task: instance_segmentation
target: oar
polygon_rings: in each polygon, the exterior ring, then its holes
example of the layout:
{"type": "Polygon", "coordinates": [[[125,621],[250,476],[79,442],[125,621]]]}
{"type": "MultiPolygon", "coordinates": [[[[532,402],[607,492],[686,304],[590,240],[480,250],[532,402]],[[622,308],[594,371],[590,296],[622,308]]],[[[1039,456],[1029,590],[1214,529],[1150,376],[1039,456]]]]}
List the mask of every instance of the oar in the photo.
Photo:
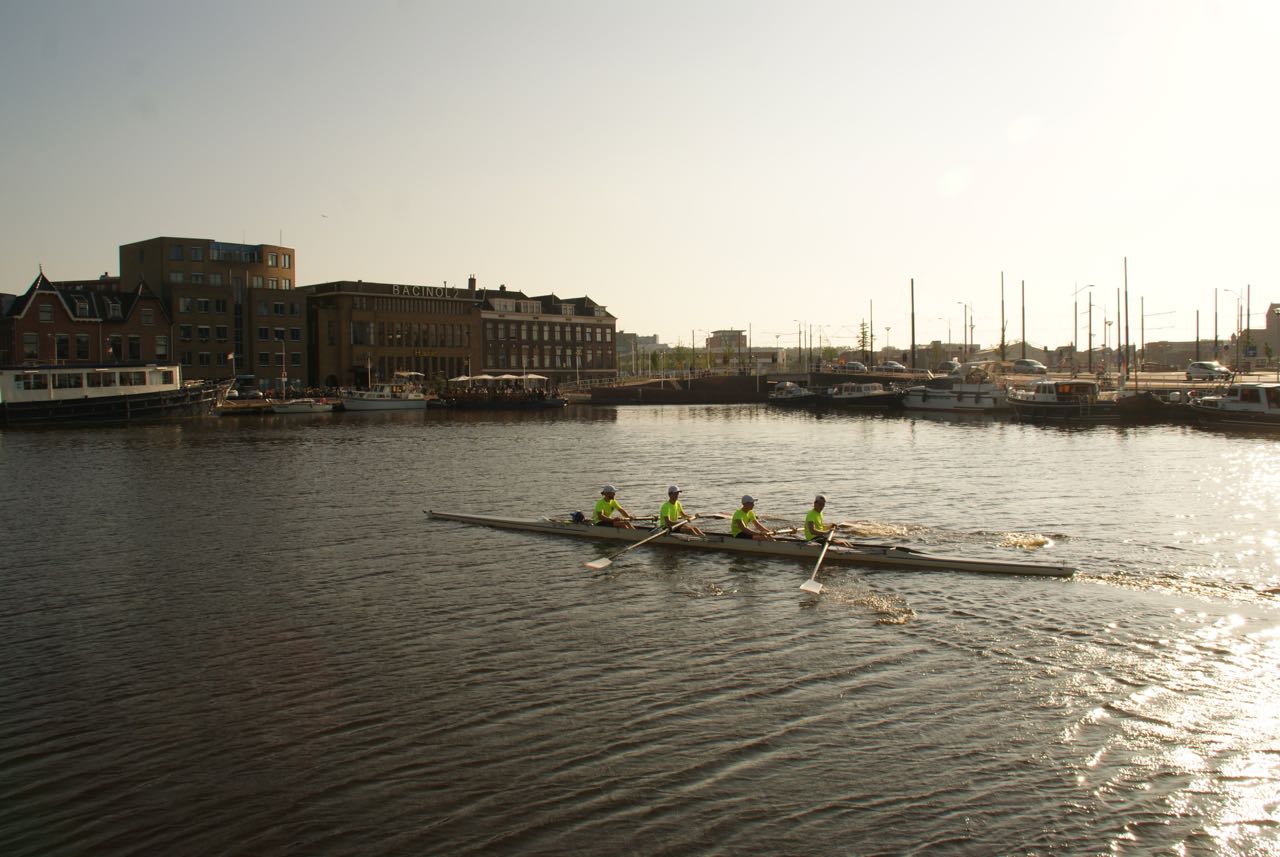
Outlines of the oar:
{"type": "Polygon", "coordinates": [[[816,594],[820,594],[824,588],[822,584],[816,581],[816,577],[818,573],[835,532],[835,528],[833,528],[825,542],[810,579],[804,582],[800,588],[804,591],[816,594]]]}
{"type": "Polygon", "coordinates": [[[663,535],[669,532],[670,527],[664,527],[619,551],[611,556],[583,563],[584,567],[595,570],[603,569],[611,565],[612,561],[623,554],[648,542],[658,538],[663,535]]]}

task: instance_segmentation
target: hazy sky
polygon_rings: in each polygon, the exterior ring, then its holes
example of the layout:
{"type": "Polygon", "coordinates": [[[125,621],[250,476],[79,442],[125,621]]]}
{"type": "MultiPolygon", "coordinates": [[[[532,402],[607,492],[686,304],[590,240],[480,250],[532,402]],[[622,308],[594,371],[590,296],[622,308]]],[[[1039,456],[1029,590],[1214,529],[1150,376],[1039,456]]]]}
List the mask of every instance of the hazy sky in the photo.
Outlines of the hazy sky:
{"type": "MultiPolygon", "coordinates": [[[[978,343],[999,342],[1001,271],[1004,275],[1008,340],[1021,339],[1020,281],[1026,281],[1027,340],[1056,348],[1071,341],[1073,291],[1093,283],[1096,345],[1129,263],[1130,337],[1139,342],[1139,297],[1145,299],[1146,340],[1191,339],[1199,310],[1202,336],[1213,337],[1215,287],[1221,336],[1233,330],[1237,298],[1251,285],[1254,327],[1280,293],[1280,5],[1275,2],[943,2],[599,2],[77,2],[0,0],[1,291],[24,292],[41,264],[54,280],[118,272],[117,245],[164,234],[295,246],[299,285],[347,278],[406,283],[503,283],[531,294],[590,295],[619,317],[619,328],[688,343],[693,331],[750,326],[757,345],[796,341],[797,326],[846,345],[873,308],[877,342],[910,343],[908,281],[915,277],[916,340],[961,339],[963,302],[972,305],[978,343]]],[[[1079,336],[1083,348],[1089,291],[1081,290],[1079,336]]]]}

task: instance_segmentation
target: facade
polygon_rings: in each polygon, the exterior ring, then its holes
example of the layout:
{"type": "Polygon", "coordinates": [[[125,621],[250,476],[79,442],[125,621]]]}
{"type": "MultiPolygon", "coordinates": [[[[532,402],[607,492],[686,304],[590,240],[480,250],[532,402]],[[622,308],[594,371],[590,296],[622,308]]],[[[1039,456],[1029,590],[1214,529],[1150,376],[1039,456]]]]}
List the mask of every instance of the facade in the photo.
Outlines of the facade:
{"type": "Polygon", "coordinates": [[[119,246],[120,280],[126,284],[145,282],[162,298],[175,325],[174,356],[183,367],[184,377],[202,379],[241,375],[241,383],[270,389],[283,381],[295,389],[308,374],[304,300],[293,292],[297,276],[297,261],[294,249],[278,245],[225,243],[205,238],[159,237],[119,246]]]}
{"type": "Polygon", "coordinates": [[[440,390],[448,378],[477,371],[481,361],[481,335],[479,302],[473,277],[466,288],[343,281],[304,286],[296,291],[305,298],[310,348],[311,385],[329,387],[366,387],[373,382],[390,380],[396,371],[413,371],[425,374],[430,385],[440,390]]]}
{"type": "Polygon", "coordinates": [[[557,383],[617,377],[618,368],[616,346],[616,318],[589,297],[562,299],[553,294],[530,297],[502,286],[495,292],[482,292],[480,313],[483,326],[483,372],[493,375],[531,373],[543,375],[557,383]]]}
{"type": "Polygon", "coordinates": [[[122,291],[120,278],[103,275],[100,279],[52,282],[41,271],[27,291],[10,302],[0,318],[0,365],[43,364],[119,364],[172,363],[172,323],[163,302],[144,283],[122,291]]]}

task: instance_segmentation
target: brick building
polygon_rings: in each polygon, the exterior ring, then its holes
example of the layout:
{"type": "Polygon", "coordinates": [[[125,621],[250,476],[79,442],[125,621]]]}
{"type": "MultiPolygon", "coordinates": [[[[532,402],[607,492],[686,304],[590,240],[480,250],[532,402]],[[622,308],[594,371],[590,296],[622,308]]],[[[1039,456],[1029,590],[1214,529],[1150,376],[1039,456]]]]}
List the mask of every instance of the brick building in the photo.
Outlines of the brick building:
{"type": "Polygon", "coordinates": [[[172,363],[172,323],[163,301],[141,282],[130,289],[121,289],[121,278],[104,275],[94,280],[52,281],[41,271],[27,291],[10,302],[0,319],[0,365],[39,364],[111,364],[172,363]]]}
{"type": "Polygon", "coordinates": [[[227,243],[205,238],[159,237],[119,246],[121,282],[147,284],[163,299],[175,326],[174,354],[188,378],[226,378],[232,374],[232,362],[244,385],[272,387],[286,374],[290,387],[299,387],[308,373],[304,298],[293,291],[298,276],[295,250],[280,245],[227,243]]]}
{"type": "Polygon", "coordinates": [[[616,318],[589,297],[562,299],[553,294],[530,297],[502,286],[498,290],[481,293],[481,313],[483,325],[483,372],[494,375],[530,372],[546,376],[557,382],[617,377],[616,318]]]}

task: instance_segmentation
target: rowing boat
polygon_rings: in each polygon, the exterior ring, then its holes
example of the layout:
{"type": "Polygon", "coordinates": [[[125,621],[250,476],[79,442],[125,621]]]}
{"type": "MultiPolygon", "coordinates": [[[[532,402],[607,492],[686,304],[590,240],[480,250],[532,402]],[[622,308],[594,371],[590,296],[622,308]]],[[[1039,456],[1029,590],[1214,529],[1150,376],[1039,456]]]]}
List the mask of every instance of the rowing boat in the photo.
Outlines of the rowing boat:
{"type": "MultiPolygon", "coordinates": [[[[962,557],[933,554],[905,546],[855,543],[851,548],[832,544],[826,556],[826,563],[896,567],[920,570],[942,570],[1059,577],[1071,577],[1076,569],[1067,565],[962,557]]],[[[434,519],[546,534],[628,542],[636,542],[653,534],[649,530],[601,527],[550,518],[524,519],[429,510],[427,514],[434,519]]],[[[821,544],[781,539],[773,541],[739,539],[725,534],[709,533],[701,537],[678,533],[665,534],[649,543],[656,545],[747,554],[814,562],[821,551],[821,544]]]]}

